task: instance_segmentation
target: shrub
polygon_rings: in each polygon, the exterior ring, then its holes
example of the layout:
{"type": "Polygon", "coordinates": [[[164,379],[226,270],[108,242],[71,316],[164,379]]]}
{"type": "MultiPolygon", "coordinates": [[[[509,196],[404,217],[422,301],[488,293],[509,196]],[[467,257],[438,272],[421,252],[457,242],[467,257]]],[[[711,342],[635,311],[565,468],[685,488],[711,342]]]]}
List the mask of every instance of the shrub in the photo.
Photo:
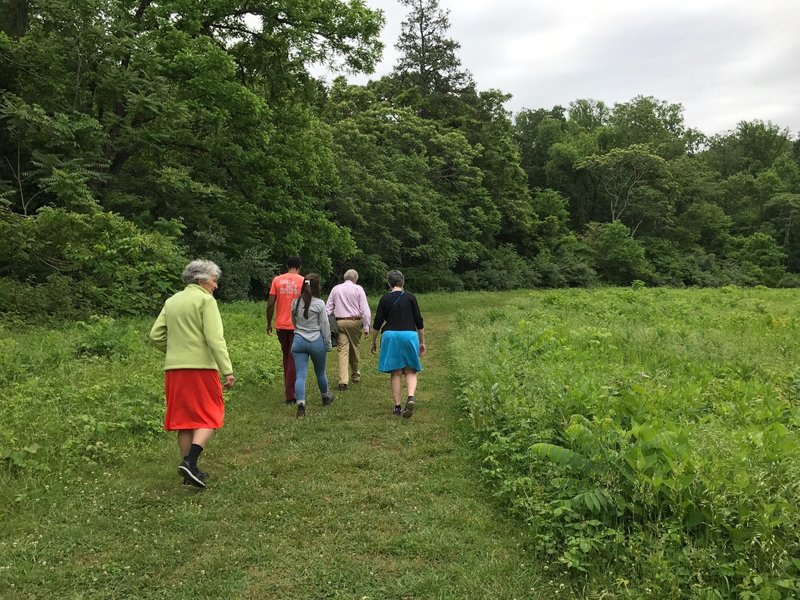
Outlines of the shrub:
{"type": "Polygon", "coordinates": [[[591,223],[588,228],[584,239],[594,254],[594,269],[600,277],[610,283],[621,285],[627,285],[634,279],[641,279],[647,281],[652,281],[654,275],[650,264],[646,260],[643,246],[631,236],[629,228],[618,220],[612,223],[591,223]]]}
{"type": "Polygon", "coordinates": [[[186,262],[174,240],[159,233],[145,233],[120,216],[108,212],[73,213],[62,209],[42,208],[36,215],[27,217],[0,210],[0,300],[0,311],[29,318],[47,315],[68,318],[96,313],[119,314],[137,314],[155,310],[167,295],[179,285],[179,276],[186,262]]]}
{"type": "Polygon", "coordinates": [[[462,276],[465,289],[472,290],[503,290],[538,287],[540,281],[537,271],[531,263],[518,255],[512,246],[504,245],[488,253],[482,262],[480,268],[465,272],[462,276]]]}

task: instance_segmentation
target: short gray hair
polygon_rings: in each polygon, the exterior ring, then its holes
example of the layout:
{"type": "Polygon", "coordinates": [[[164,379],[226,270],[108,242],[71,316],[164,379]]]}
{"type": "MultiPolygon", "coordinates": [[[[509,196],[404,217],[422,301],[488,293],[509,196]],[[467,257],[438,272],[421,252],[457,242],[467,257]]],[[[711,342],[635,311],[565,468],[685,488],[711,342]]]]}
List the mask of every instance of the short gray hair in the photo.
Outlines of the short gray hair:
{"type": "Polygon", "coordinates": [[[404,284],[404,277],[402,273],[398,270],[390,270],[387,275],[387,280],[389,284],[393,287],[402,287],[404,284]]]}
{"type": "Polygon", "coordinates": [[[357,271],[354,269],[348,269],[344,274],[343,279],[346,280],[352,281],[353,283],[357,282],[359,276],[357,271]]]}
{"type": "Polygon", "coordinates": [[[198,259],[190,262],[185,268],[181,276],[184,283],[189,284],[208,281],[212,279],[221,277],[222,272],[218,265],[211,261],[198,259]]]}

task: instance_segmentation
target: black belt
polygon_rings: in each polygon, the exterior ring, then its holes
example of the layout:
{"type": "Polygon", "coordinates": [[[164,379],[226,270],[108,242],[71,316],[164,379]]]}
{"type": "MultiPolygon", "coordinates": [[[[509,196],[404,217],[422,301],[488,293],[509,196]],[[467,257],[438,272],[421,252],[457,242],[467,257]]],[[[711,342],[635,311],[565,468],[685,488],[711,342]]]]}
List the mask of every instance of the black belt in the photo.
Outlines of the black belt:
{"type": "Polygon", "coordinates": [[[337,320],[347,320],[345,321],[356,320],[360,321],[362,320],[361,317],[337,317],[337,320]]]}

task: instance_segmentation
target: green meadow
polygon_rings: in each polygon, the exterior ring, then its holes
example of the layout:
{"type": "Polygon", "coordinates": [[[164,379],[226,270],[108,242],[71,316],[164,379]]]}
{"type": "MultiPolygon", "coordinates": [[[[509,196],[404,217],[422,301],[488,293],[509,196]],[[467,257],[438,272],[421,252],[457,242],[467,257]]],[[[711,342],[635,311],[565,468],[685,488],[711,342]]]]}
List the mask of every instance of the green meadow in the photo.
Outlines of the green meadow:
{"type": "MultiPolygon", "coordinates": [[[[162,431],[163,393],[162,356],[145,342],[150,319],[101,317],[52,329],[0,324],[0,382],[4,390],[0,424],[0,592],[1,598],[352,598],[356,599],[465,598],[789,598],[800,595],[800,408],[800,318],[796,292],[759,289],[678,290],[635,288],[419,295],[429,343],[412,420],[393,418],[387,376],[375,372],[377,360],[362,346],[364,380],[323,409],[310,375],[307,418],[298,421],[282,401],[278,343],[264,334],[263,304],[248,303],[220,305],[238,385],[227,394],[226,423],[200,459],[211,478],[205,492],[180,485],[175,437],[162,431]]],[[[328,376],[335,383],[335,355],[330,354],[328,376]]]]}

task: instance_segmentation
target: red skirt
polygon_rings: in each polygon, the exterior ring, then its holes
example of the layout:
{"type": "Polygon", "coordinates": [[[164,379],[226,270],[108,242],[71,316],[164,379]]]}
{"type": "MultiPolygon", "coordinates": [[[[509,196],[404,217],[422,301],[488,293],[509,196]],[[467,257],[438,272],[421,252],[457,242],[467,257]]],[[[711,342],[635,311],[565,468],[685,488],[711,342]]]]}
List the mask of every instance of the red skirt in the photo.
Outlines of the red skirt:
{"type": "Polygon", "coordinates": [[[165,371],[166,411],[164,428],[169,431],[206,428],[215,429],[222,427],[224,419],[224,403],[220,379],[218,371],[213,369],[177,369],[165,371]]]}

